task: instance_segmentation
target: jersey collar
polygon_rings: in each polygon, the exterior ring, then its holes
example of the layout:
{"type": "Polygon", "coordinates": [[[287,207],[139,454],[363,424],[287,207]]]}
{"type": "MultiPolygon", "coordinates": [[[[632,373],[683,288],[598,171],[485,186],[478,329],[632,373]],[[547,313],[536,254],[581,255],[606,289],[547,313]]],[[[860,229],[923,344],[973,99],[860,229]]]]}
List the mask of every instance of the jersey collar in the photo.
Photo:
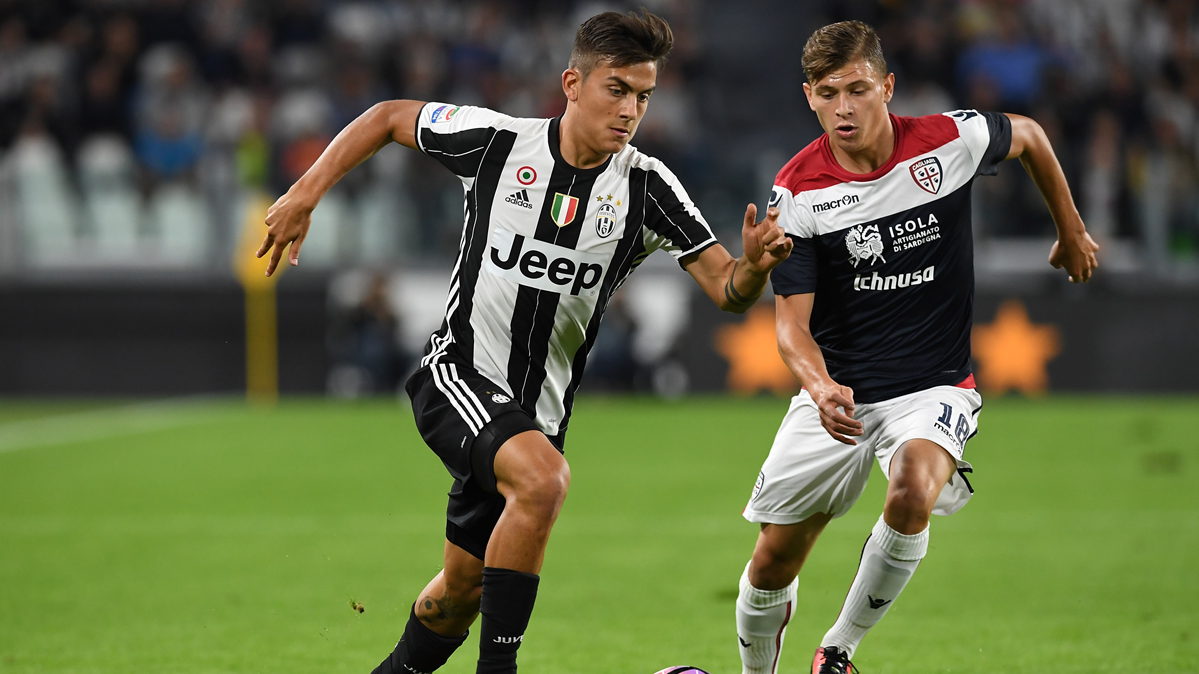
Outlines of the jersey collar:
{"type": "Polygon", "coordinates": [[[895,139],[892,153],[888,161],[873,172],[862,174],[850,172],[839,164],[832,152],[829,137],[827,133],[822,137],[821,152],[827,163],[830,173],[845,182],[867,182],[875,180],[889,173],[901,161],[904,138],[904,127],[897,116],[889,113],[890,122],[894,131],[895,139]]]}
{"type": "Polygon", "coordinates": [[[589,177],[598,176],[606,170],[612,160],[612,155],[608,155],[607,159],[600,165],[589,169],[581,169],[573,166],[564,160],[560,152],[560,137],[559,132],[561,116],[551,119],[549,127],[548,136],[549,149],[556,164],[580,177],[589,177]]]}

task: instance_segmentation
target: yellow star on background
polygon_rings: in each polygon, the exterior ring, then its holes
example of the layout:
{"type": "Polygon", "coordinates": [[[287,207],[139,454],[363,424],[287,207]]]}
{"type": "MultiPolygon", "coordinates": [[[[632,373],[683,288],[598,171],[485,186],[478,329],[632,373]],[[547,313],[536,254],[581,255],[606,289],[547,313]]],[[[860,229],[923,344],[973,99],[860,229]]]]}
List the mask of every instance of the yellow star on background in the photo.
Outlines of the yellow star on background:
{"type": "Polygon", "coordinates": [[[1017,300],[1008,300],[1000,306],[991,324],[974,326],[972,340],[973,354],[979,365],[978,382],[986,392],[1001,393],[1014,389],[1030,395],[1044,394],[1048,388],[1047,364],[1060,353],[1060,333],[1054,325],[1040,325],[1032,323],[1023,304],[1017,300]]]}
{"type": "Polygon", "coordinates": [[[740,324],[722,326],[716,330],[715,341],[716,350],[729,361],[727,384],[730,389],[738,393],[752,394],[766,388],[780,395],[789,395],[798,390],[799,384],[785,364],[778,352],[775,328],[775,313],[772,307],[762,305],[752,308],[740,324]]]}

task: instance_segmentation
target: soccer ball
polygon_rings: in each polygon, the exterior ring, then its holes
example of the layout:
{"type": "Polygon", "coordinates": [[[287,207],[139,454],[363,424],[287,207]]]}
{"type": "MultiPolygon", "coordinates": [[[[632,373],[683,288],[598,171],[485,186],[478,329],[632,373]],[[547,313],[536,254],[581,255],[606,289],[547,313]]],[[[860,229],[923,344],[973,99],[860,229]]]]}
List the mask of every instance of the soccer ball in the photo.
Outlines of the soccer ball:
{"type": "Polygon", "coordinates": [[[673,666],[661,670],[654,674],[708,674],[707,672],[698,668],[690,666],[673,666]]]}

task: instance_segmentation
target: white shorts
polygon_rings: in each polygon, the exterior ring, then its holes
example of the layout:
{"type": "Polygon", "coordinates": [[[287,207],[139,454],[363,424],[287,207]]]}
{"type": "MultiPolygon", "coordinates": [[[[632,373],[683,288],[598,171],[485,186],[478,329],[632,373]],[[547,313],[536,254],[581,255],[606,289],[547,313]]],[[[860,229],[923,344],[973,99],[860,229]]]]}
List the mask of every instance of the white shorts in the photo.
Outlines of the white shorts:
{"type": "Polygon", "coordinates": [[[962,458],[966,441],[977,432],[977,419],[983,401],[977,390],[950,386],[939,386],[880,402],[856,406],[854,418],[863,422],[863,435],[856,437],[857,445],[847,445],[832,438],[821,424],[817,406],[805,389],[794,397],[756,482],[751,498],[743,513],[747,520],[758,523],[791,524],[802,521],[817,513],[827,513],[836,518],[848,512],[864,490],[870,473],[872,458],[876,458],[884,475],[888,476],[891,459],[902,444],[912,439],[926,439],[943,447],[956,461],[958,470],[942,490],[931,512],[948,516],[963,507],[974,492],[963,474],[973,470],[962,458]]]}

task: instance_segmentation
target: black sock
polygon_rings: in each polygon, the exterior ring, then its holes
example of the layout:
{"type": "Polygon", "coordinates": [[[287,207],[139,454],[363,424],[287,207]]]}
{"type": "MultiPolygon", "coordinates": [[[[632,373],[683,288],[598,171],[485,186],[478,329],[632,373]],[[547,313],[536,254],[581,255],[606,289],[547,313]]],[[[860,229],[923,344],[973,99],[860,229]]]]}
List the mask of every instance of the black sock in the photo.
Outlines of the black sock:
{"type": "Polygon", "coordinates": [[[480,655],[476,674],[513,674],[517,671],[516,656],[534,606],[539,580],[537,575],[499,568],[483,568],[483,588],[481,601],[480,655]]]}
{"type": "Polygon", "coordinates": [[[403,634],[394,651],[371,674],[429,674],[442,666],[467,637],[466,633],[456,637],[448,637],[435,633],[422,623],[416,616],[413,607],[403,634]]]}

